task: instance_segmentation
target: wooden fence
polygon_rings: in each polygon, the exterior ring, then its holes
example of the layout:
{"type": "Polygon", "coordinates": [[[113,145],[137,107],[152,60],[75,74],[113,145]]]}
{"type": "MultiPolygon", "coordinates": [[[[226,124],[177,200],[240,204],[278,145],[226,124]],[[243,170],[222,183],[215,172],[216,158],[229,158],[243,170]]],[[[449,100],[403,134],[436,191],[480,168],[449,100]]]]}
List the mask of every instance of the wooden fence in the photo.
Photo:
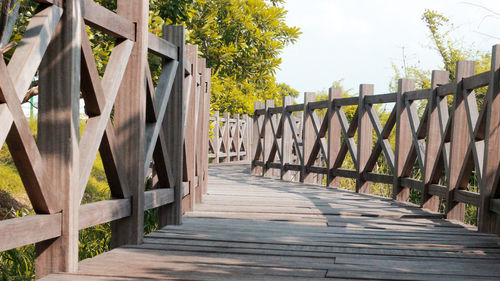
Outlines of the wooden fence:
{"type": "Polygon", "coordinates": [[[211,132],[208,141],[209,145],[208,156],[211,163],[223,163],[239,161],[244,161],[249,159],[250,135],[252,124],[248,115],[246,114],[242,115],[236,114],[231,118],[229,113],[225,112],[221,118],[218,110],[209,119],[211,132]]]}
{"type": "Polygon", "coordinates": [[[118,0],[116,13],[100,6],[91,0],[38,0],[40,7],[30,22],[8,65],[0,59],[0,148],[6,141],[36,215],[0,221],[0,252],[36,242],[36,276],[40,277],[52,272],[75,272],[78,265],[78,230],[111,221],[112,229],[111,246],[115,247],[125,244],[140,244],[143,238],[144,211],[159,207],[159,226],[181,223],[183,211],[190,210],[206,191],[208,143],[208,118],[210,87],[210,69],[206,68],[204,59],[197,58],[197,46],[185,46],[184,26],[164,26],[162,38],[148,32],[148,1],[118,0]],[[101,156],[113,199],[80,205],[98,151],[101,156]],[[86,29],[86,25],[115,37],[116,41],[102,78],[99,76],[86,29]],[[39,72],[39,105],[37,142],[33,137],[21,107],[21,103],[37,71],[39,72]],[[161,72],[157,82],[153,81],[148,60],[148,53],[162,58],[161,72]],[[86,112],[89,116],[81,137],[79,114],[80,94],[85,102],[86,112]],[[149,177],[151,185],[145,187],[149,177]]]}
{"type": "Polygon", "coordinates": [[[318,182],[315,178],[326,176],[326,186],[338,186],[341,177],[354,179],[356,183],[355,192],[370,193],[370,182],[392,185],[392,198],[403,201],[408,201],[410,189],[420,190],[423,208],[436,212],[440,210],[441,199],[444,199],[446,216],[450,219],[464,221],[465,203],[478,207],[478,226],[480,231],[500,234],[500,94],[500,44],[493,47],[491,71],[475,75],[475,61],[458,61],[455,81],[449,82],[449,73],[444,71],[432,71],[432,89],[415,90],[414,81],[406,79],[398,80],[398,92],[374,95],[374,85],[364,84],[360,86],[359,97],[341,97],[341,89],[333,88],[329,89],[329,100],[315,101],[315,93],[305,93],[304,104],[293,104],[289,97],[284,98],[282,107],[273,107],[273,100],[255,104],[252,159],[252,173],[267,176],[278,174],[285,180],[295,179],[308,183],[318,182]],[[380,120],[375,105],[393,103],[389,117],[383,126],[380,120]],[[379,157],[383,157],[390,171],[386,174],[374,173],[379,157]],[[477,176],[479,189],[475,193],[468,185],[473,173],[477,176]],[[356,111],[349,121],[344,110],[346,106],[356,106],[356,111]],[[350,170],[342,166],[349,155],[355,168],[350,170]],[[389,141],[391,132],[396,135],[394,149],[389,141]],[[425,105],[419,115],[417,104],[425,105]],[[317,114],[322,108],[326,115],[317,114]],[[484,97],[478,98],[480,92],[485,93],[484,97]],[[452,99],[452,106],[447,104],[452,99]]]}

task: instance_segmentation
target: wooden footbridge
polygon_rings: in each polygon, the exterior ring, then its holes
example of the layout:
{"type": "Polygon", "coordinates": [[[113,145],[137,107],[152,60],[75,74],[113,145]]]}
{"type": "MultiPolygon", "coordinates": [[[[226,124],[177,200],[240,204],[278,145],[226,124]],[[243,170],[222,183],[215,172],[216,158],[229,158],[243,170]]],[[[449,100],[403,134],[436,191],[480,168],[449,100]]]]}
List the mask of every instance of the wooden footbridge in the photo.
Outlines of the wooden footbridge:
{"type": "Polygon", "coordinates": [[[342,97],[340,89],[330,88],[328,100],[316,102],[313,94],[306,92],[304,104],[292,104],[290,97],[285,97],[281,106],[275,107],[272,100],[256,104],[253,117],[225,114],[209,116],[210,72],[194,45],[185,45],[184,27],[167,25],[159,36],[148,31],[148,1],[118,0],[115,13],[90,0],[36,0],[41,4],[9,61],[0,60],[0,145],[7,144],[33,207],[34,215],[0,221],[0,252],[35,243],[36,278],[43,280],[304,280],[323,279],[346,280],[500,280],[500,134],[500,45],[493,46],[491,70],[476,75],[472,61],[458,61],[455,81],[449,81],[449,72],[433,71],[431,89],[415,90],[413,80],[400,79],[397,92],[374,95],[373,85],[361,84],[358,97],[342,97]],[[110,251],[82,261],[78,259],[79,230],[105,223],[111,223],[110,251]],[[99,152],[111,191],[111,199],[81,204],[93,165],[99,152]],[[104,75],[98,72],[87,32],[87,26],[116,38],[104,75]],[[33,137],[20,105],[38,72],[39,104],[37,138],[33,137]],[[158,230],[144,236],[144,214],[154,208],[158,212],[158,230]],[[387,122],[381,122],[377,104],[386,104],[387,122]],[[80,120],[79,101],[84,100],[87,119],[80,120]],[[477,228],[464,224],[467,211],[477,223],[477,228]],[[148,56],[162,62],[159,66],[148,63],[148,56]],[[386,197],[374,196],[382,188],[387,191],[386,197]]]}

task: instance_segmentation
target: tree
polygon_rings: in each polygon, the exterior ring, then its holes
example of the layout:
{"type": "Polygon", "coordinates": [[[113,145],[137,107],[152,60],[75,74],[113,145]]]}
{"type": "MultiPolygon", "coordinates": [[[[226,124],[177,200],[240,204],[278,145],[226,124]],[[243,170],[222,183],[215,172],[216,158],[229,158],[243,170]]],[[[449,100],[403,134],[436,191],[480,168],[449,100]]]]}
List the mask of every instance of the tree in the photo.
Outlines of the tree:
{"type": "Polygon", "coordinates": [[[298,93],[286,85],[276,83],[274,75],[281,62],[280,55],[284,47],[295,42],[300,34],[299,28],[287,26],[284,21],[287,12],[281,5],[284,1],[246,0],[195,0],[191,8],[192,15],[186,23],[188,30],[188,42],[199,46],[201,55],[207,59],[207,66],[213,70],[211,106],[214,110],[244,113],[253,113],[253,102],[268,99],[275,99],[278,105],[283,95],[291,95],[296,97],[298,93]]]}
{"type": "MultiPolygon", "coordinates": [[[[429,31],[429,37],[431,41],[430,48],[438,52],[441,58],[442,68],[450,73],[450,81],[455,80],[456,66],[457,60],[476,60],[476,73],[480,73],[489,70],[491,62],[491,55],[489,52],[485,53],[477,50],[472,47],[465,46],[451,37],[451,33],[454,29],[454,26],[447,17],[433,10],[426,9],[421,18],[429,31]]],[[[403,66],[403,71],[399,70],[398,66],[393,64],[395,75],[390,84],[390,89],[394,91],[397,87],[397,80],[401,78],[415,79],[417,88],[430,88],[430,70],[423,70],[417,65],[403,66]]]]}

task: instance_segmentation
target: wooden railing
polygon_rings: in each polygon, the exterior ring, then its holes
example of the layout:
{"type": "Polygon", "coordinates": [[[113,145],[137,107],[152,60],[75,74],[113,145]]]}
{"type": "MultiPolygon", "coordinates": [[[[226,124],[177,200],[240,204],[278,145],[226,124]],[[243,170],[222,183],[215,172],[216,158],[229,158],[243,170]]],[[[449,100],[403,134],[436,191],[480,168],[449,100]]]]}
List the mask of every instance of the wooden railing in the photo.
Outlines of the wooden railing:
{"type": "Polygon", "coordinates": [[[355,192],[370,193],[370,182],[392,184],[392,195],[395,200],[408,201],[410,188],[421,191],[422,208],[438,212],[444,198],[446,218],[464,221],[465,203],[479,208],[478,225],[480,231],[500,234],[500,94],[500,45],[493,46],[491,71],[475,75],[475,63],[471,61],[458,61],[456,71],[456,81],[448,82],[449,73],[444,71],[432,71],[432,89],[415,90],[414,81],[406,79],[398,80],[398,92],[375,95],[373,85],[361,84],[359,97],[341,97],[341,89],[331,87],[328,100],[316,101],[314,93],[305,93],[304,104],[292,104],[290,97],[283,98],[283,107],[273,107],[273,100],[255,104],[252,159],[252,173],[267,176],[277,175],[286,180],[296,179],[306,183],[319,183],[326,176],[326,186],[337,186],[341,177],[355,179],[355,192]],[[383,126],[375,109],[375,104],[394,103],[392,110],[383,126]],[[374,173],[379,156],[383,156],[390,172],[386,174],[374,173]],[[478,179],[478,193],[468,190],[469,181],[474,172],[478,179]],[[479,110],[475,90],[482,88],[486,92],[479,110]],[[356,111],[349,122],[344,109],[347,105],[356,107],[356,111]],[[341,168],[349,153],[354,169],[341,168]],[[417,103],[425,105],[424,112],[419,117],[417,103]],[[393,130],[395,135],[394,150],[389,141],[393,130]],[[327,115],[321,116],[317,111],[323,109],[327,115]],[[448,106],[448,98],[453,99],[452,107],[448,106]],[[421,177],[411,176],[419,173],[421,177]]]}
{"type": "Polygon", "coordinates": [[[236,114],[231,118],[229,113],[225,112],[221,118],[218,111],[215,111],[214,115],[209,118],[210,122],[210,129],[208,157],[211,163],[223,163],[239,161],[244,161],[249,159],[250,135],[252,124],[248,115],[246,114],[242,115],[236,114]]]}
{"type": "Polygon", "coordinates": [[[206,68],[204,60],[197,58],[197,46],[185,46],[184,26],[165,26],[162,39],[148,32],[148,1],[118,0],[116,13],[106,9],[91,0],[67,0],[63,1],[39,0],[41,6],[29,23],[26,31],[8,65],[0,59],[0,147],[6,141],[36,215],[0,221],[0,252],[36,242],[36,276],[40,277],[53,272],[75,272],[78,265],[78,230],[112,221],[111,247],[141,243],[143,238],[144,210],[158,208],[159,226],[182,223],[182,211],[191,210],[206,189],[208,144],[204,140],[208,138],[208,107],[210,92],[210,69],[206,68]],[[98,151],[101,156],[113,199],[80,205],[98,151]],[[116,41],[102,79],[98,73],[85,25],[90,26],[114,37],[116,41]],[[38,138],[35,142],[20,104],[38,70],[39,76],[38,138]],[[148,52],[162,59],[161,73],[155,87],[148,61],[148,52]],[[88,117],[83,133],[80,138],[79,102],[82,95],[88,117]],[[145,183],[149,177],[152,184],[145,191],[145,183]]]}

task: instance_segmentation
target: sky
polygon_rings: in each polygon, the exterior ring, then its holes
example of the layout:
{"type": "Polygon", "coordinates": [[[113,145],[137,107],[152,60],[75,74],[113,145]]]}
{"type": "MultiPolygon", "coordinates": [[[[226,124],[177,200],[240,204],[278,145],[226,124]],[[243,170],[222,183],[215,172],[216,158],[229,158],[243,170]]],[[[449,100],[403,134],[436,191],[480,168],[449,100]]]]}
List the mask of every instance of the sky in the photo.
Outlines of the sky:
{"type": "Polygon", "coordinates": [[[309,0],[287,0],[284,7],[289,11],[286,20],[288,25],[300,27],[302,34],[296,43],[285,48],[282,55],[282,63],[277,73],[277,80],[288,84],[300,92],[299,102],[303,99],[302,92],[315,92],[328,89],[333,82],[342,79],[343,89],[352,89],[351,93],[357,95],[360,83],[375,84],[375,94],[388,93],[390,80],[394,76],[393,63],[401,67],[403,63],[403,48],[407,63],[431,70],[441,68],[440,58],[435,50],[430,48],[431,42],[429,34],[421,17],[426,8],[434,10],[447,16],[455,27],[452,37],[467,46],[472,46],[476,49],[491,52],[492,45],[500,43],[500,0],[474,0],[464,1],[442,0],[309,0]]]}

